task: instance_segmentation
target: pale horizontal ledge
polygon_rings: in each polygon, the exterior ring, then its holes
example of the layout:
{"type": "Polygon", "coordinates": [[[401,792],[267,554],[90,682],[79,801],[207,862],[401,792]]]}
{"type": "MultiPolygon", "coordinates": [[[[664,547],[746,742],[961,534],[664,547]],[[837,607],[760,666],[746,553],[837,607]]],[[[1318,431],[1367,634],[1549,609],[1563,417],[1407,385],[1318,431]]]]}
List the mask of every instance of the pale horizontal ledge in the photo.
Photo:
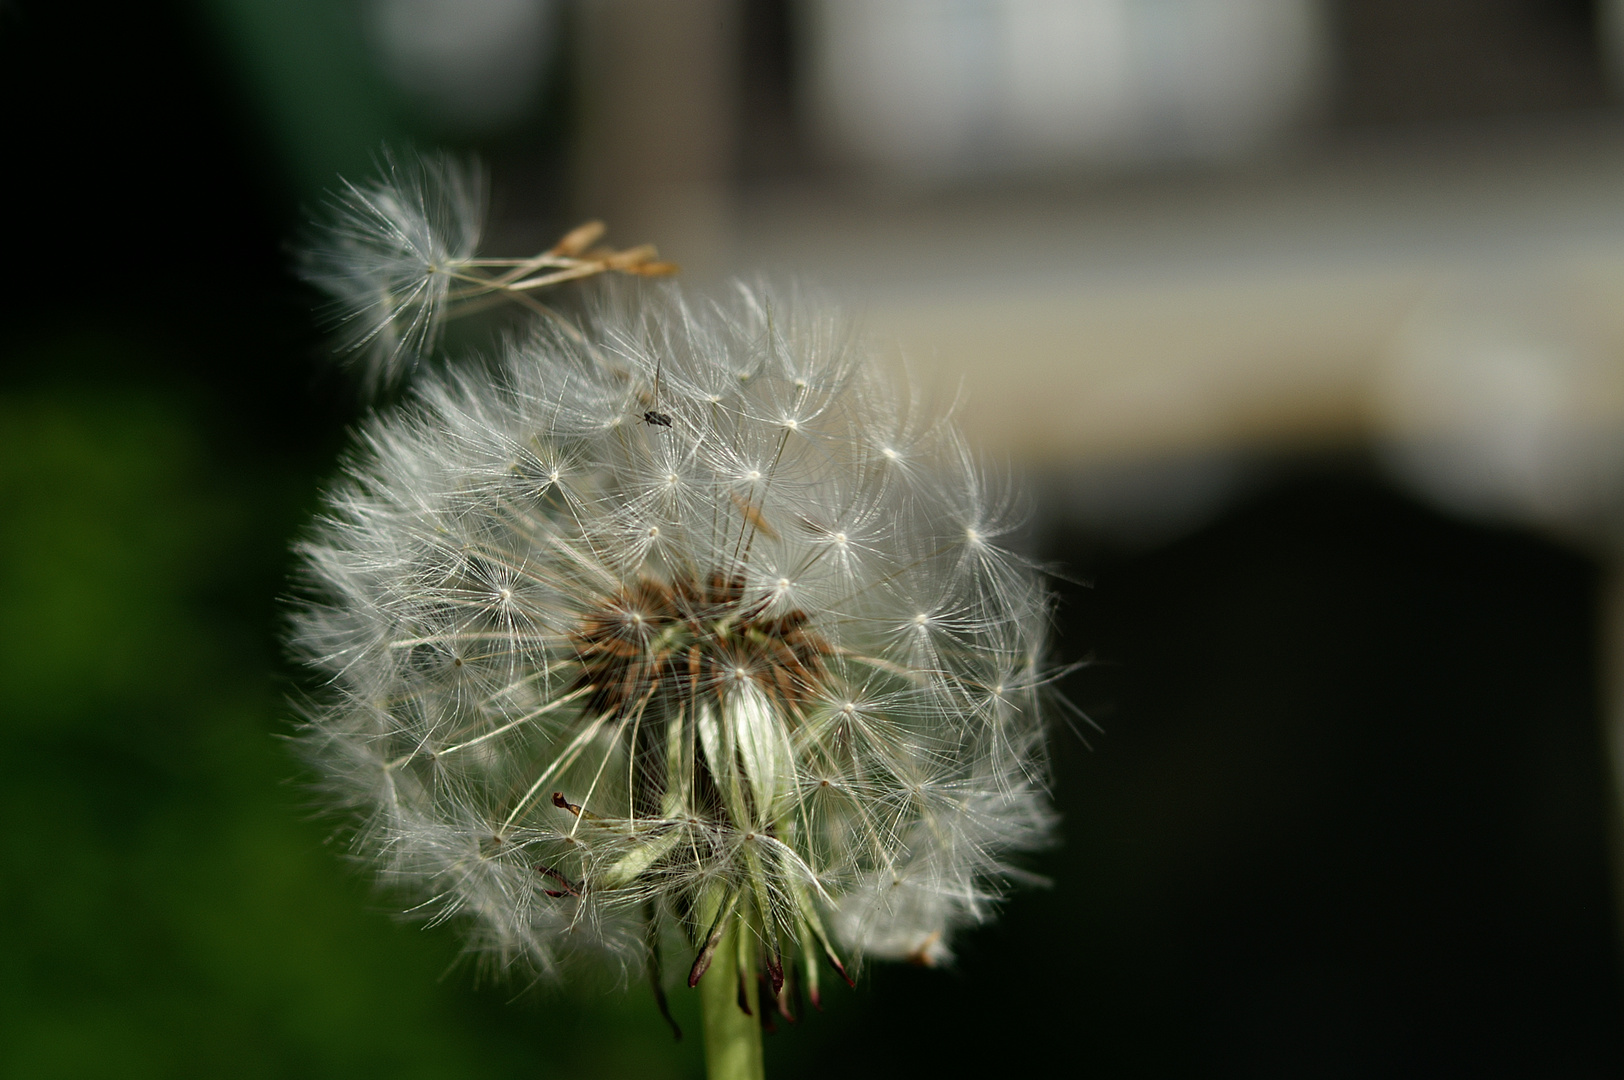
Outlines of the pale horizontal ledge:
{"type": "Polygon", "coordinates": [[[1496,313],[1511,296],[1514,315],[1581,347],[1593,358],[1583,376],[1609,385],[1579,388],[1591,424],[1624,421],[1624,134],[1601,127],[1533,143],[1508,139],[1284,169],[1265,177],[1212,179],[1137,193],[1038,199],[1009,193],[887,203],[787,197],[759,200],[743,213],[734,262],[811,278],[847,298],[872,336],[893,346],[921,382],[946,396],[959,392],[961,420],[977,443],[996,454],[1044,465],[1176,454],[1230,446],[1352,441],[1416,420],[1392,409],[1390,369],[1398,342],[1419,320],[1453,303],[1496,313]]]}
{"type": "Polygon", "coordinates": [[[891,342],[925,384],[959,390],[961,419],[972,439],[988,450],[1033,462],[1167,454],[1229,444],[1355,438],[1369,426],[1371,387],[1382,351],[1404,323],[1422,283],[1399,278],[1358,281],[1266,281],[1126,290],[1080,290],[1074,294],[871,305],[865,324],[879,340],[891,342]]]}

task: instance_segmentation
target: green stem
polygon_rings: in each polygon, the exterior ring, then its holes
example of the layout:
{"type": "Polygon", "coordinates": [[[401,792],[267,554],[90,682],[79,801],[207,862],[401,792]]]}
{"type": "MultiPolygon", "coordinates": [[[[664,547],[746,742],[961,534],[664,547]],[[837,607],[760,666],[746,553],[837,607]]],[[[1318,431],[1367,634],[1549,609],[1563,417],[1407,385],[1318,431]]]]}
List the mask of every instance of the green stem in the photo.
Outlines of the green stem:
{"type": "MultiPolygon", "coordinates": [[[[742,920],[734,918],[724,934],[711,965],[699,982],[703,1019],[708,1080],[763,1080],[764,1074],[760,1017],[743,1013],[738,1003],[740,976],[738,939],[742,920]]],[[[755,989],[754,973],[746,971],[745,980],[752,1009],[762,1007],[755,989]]]]}

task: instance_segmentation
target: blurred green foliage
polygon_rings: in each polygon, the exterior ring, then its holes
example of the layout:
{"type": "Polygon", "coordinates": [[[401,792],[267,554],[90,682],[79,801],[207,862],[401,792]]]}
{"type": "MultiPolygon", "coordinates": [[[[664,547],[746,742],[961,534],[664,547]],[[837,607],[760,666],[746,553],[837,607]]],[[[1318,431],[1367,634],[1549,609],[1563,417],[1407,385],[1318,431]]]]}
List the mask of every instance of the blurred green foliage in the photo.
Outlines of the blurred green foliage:
{"type": "Polygon", "coordinates": [[[535,989],[511,980],[479,988],[472,966],[457,961],[458,935],[401,923],[332,840],[336,823],[314,815],[284,741],[291,717],[274,645],[275,605],[290,536],[313,504],[314,483],[290,468],[236,463],[207,444],[195,407],[164,392],[45,389],[0,396],[0,722],[10,762],[0,792],[0,925],[0,1074],[23,1077],[117,1076],[494,1077],[558,1073],[574,1077],[693,1076],[701,1070],[696,1015],[684,998],[675,1002],[692,1035],[675,1047],[642,986],[623,996],[596,989],[535,989]]]}

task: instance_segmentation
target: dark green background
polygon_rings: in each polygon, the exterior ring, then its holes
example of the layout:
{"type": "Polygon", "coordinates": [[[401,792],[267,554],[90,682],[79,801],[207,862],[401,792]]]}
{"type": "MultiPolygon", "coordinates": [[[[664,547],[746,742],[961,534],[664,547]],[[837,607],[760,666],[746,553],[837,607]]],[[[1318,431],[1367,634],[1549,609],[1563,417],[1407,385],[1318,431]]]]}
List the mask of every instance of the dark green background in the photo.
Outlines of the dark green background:
{"type": "MultiPolygon", "coordinates": [[[[377,139],[428,138],[360,68],[335,7],[240,3],[0,6],[7,270],[0,338],[0,945],[0,1074],[11,1076],[657,1077],[699,1074],[694,1002],[676,996],[691,1037],[674,1048],[645,991],[480,982],[451,931],[407,925],[335,847],[282,741],[300,676],[279,654],[278,629],[289,542],[310,514],[358,409],[351,384],[326,363],[305,295],[285,274],[286,251],[322,176],[362,166],[377,139]]],[[[997,926],[966,937],[952,972],[877,967],[819,1016],[768,1041],[772,1075],[1417,1076],[1615,1076],[1624,1068],[1624,1007],[1595,668],[1597,567],[1530,537],[1449,522],[1390,493],[1356,457],[1276,463],[1272,479],[1202,532],[1156,550],[1121,551],[1064,530],[1045,537],[1047,552],[1096,584],[1062,587],[1060,658],[1096,657],[1066,688],[1103,726],[1089,747],[1061,730],[1055,751],[1065,842],[1032,862],[1054,885],[1016,897],[997,926]]],[[[541,112],[530,138],[556,148],[568,122],[541,112]]]]}

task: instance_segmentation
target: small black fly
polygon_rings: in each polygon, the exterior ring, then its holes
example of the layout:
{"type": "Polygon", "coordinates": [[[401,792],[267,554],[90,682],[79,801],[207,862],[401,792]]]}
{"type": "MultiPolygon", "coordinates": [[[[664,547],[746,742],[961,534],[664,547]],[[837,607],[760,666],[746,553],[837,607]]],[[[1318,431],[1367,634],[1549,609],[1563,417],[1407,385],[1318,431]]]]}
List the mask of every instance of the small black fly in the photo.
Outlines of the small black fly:
{"type": "MultiPolygon", "coordinates": [[[[651,426],[672,427],[672,421],[670,415],[650,409],[642,413],[642,421],[651,426]]],[[[661,374],[663,365],[663,357],[657,364],[653,398],[653,402],[657,403],[659,398],[661,374]]]]}

